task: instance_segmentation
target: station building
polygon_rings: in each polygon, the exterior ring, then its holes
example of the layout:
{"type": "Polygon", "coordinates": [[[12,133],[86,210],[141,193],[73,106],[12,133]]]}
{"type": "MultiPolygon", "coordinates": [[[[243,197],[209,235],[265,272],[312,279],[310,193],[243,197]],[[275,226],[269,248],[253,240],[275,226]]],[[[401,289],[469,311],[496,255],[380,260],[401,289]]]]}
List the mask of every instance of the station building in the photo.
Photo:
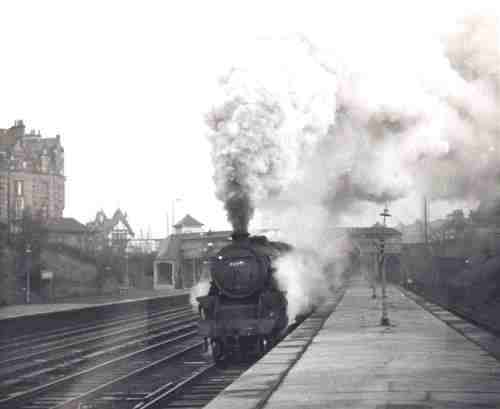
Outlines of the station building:
{"type": "Polygon", "coordinates": [[[379,281],[378,263],[380,252],[380,243],[383,238],[385,242],[384,250],[386,274],[389,281],[398,282],[402,281],[401,271],[402,233],[396,229],[382,226],[379,222],[370,227],[361,227],[347,228],[346,231],[352,243],[356,246],[360,253],[360,267],[363,273],[372,281],[379,281]]]}
{"type": "Polygon", "coordinates": [[[204,277],[208,277],[208,259],[222,248],[230,244],[232,231],[203,231],[203,224],[188,214],[174,226],[176,232],[168,236],[161,244],[154,264],[153,275],[153,285],[155,289],[190,288],[204,277]]]}
{"type": "MultiPolygon", "coordinates": [[[[154,263],[154,276],[153,281],[155,289],[189,288],[196,284],[203,277],[209,277],[208,259],[231,242],[232,231],[202,231],[203,224],[199,222],[190,215],[186,215],[180,222],[175,225],[175,233],[167,237],[160,245],[157,258],[154,263]]],[[[383,226],[378,223],[370,227],[356,227],[336,228],[332,229],[332,237],[345,238],[343,242],[347,244],[346,251],[356,253],[359,258],[360,268],[365,275],[372,281],[378,281],[378,263],[380,239],[385,238],[386,270],[388,279],[397,282],[401,281],[401,262],[402,234],[398,230],[383,226]]],[[[252,232],[256,234],[264,234],[272,240],[281,240],[280,233],[275,229],[252,232]]]]}

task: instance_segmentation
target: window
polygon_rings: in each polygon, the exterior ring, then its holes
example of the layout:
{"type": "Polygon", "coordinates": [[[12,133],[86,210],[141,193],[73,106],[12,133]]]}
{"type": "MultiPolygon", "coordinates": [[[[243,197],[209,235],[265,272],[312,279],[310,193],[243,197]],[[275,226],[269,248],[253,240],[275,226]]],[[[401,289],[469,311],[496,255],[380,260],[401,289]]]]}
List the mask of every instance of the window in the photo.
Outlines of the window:
{"type": "Polygon", "coordinates": [[[49,159],[45,150],[44,151],[41,157],[41,170],[43,173],[47,173],[48,171],[49,159]]]}
{"type": "Polygon", "coordinates": [[[15,207],[15,217],[18,218],[18,219],[23,217],[24,207],[24,197],[18,197],[16,198],[15,207]]]}
{"type": "Polygon", "coordinates": [[[17,196],[23,196],[24,186],[24,181],[20,180],[16,180],[15,183],[15,191],[17,196]]]}
{"type": "Polygon", "coordinates": [[[158,274],[157,281],[158,279],[158,284],[162,284],[173,285],[173,267],[171,263],[162,263],[164,262],[157,264],[158,270],[158,274]]]}
{"type": "Polygon", "coordinates": [[[112,241],[115,242],[119,241],[123,241],[127,240],[127,231],[123,230],[114,230],[112,233],[112,241]]]}

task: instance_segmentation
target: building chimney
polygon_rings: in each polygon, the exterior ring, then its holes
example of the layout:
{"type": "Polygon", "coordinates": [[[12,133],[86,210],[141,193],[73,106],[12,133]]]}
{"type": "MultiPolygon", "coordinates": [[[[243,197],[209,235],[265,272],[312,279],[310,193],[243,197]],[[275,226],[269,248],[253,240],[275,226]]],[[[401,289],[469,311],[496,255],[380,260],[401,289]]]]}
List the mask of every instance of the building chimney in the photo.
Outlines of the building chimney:
{"type": "Polygon", "coordinates": [[[25,133],[25,126],[23,122],[23,120],[16,120],[13,128],[16,139],[24,137],[25,133]]]}

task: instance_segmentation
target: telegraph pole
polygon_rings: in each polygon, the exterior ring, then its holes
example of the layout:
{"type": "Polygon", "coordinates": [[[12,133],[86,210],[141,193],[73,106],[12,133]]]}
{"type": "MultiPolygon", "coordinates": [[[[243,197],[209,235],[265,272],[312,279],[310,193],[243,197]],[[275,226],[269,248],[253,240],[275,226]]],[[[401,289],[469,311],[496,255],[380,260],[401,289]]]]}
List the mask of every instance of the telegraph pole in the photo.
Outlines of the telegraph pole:
{"type": "Polygon", "coordinates": [[[30,304],[31,280],[31,276],[30,278],[31,270],[31,255],[32,251],[29,243],[26,245],[25,256],[26,279],[26,304],[30,304]]]}
{"type": "Polygon", "coordinates": [[[7,242],[10,246],[11,240],[11,181],[12,165],[12,161],[15,159],[10,151],[8,152],[7,169],[7,242]]]}
{"type": "Polygon", "coordinates": [[[176,203],[183,201],[179,198],[175,198],[171,203],[171,214],[172,218],[171,222],[172,226],[172,234],[175,234],[175,226],[174,228],[175,222],[175,209],[176,203]]]}
{"type": "Polygon", "coordinates": [[[386,205],[383,212],[380,214],[383,218],[383,229],[381,237],[380,250],[380,256],[379,269],[381,270],[382,282],[382,316],[381,320],[380,325],[385,326],[390,326],[390,322],[388,316],[387,304],[386,287],[386,279],[385,256],[385,238],[386,218],[391,216],[389,213],[386,205]]]}
{"type": "Polygon", "coordinates": [[[427,198],[428,197],[424,196],[424,240],[426,248],[427,250],[428,246],[428,207],[427,198]]]}

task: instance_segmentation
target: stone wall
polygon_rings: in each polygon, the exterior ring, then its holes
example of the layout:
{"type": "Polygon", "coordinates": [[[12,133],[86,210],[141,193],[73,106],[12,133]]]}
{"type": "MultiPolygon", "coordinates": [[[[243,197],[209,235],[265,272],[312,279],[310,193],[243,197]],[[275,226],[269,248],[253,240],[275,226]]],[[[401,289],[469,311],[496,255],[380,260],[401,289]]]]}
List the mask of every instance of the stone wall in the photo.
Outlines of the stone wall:
{"type": "Polygon", "coordinates": [[[96,265],[79,259],[63,252],[58,252],[51,250],[43,250],[41,258],[46,270],[53,272],[53,297],[58,298],[70,296],[92,295],[97,293],[96,280],[98,272],[96,265]]]}
{"type": "MultiPolygon", "coordinates": [[[[36,268],[31,272],[32,286],[32,303],[51,301],[55,298],[61,298],[72,296],[97,295],[102,289],[97,288],[96,279],[98,273],[96,265],[65,252],[45,249],[41,255],[42,271],[51,272],[53,278],[48,280],[41,279],[41,271],[36,268]]],[[[0,304],[9,304],[24,303],[26,275],[21,271],[16,271],[16,256],[14,251],[3,247],[0,251],[0,304]]],[[[104,284],[110,289],[116,289],[116,282],[104,284]]]]}

